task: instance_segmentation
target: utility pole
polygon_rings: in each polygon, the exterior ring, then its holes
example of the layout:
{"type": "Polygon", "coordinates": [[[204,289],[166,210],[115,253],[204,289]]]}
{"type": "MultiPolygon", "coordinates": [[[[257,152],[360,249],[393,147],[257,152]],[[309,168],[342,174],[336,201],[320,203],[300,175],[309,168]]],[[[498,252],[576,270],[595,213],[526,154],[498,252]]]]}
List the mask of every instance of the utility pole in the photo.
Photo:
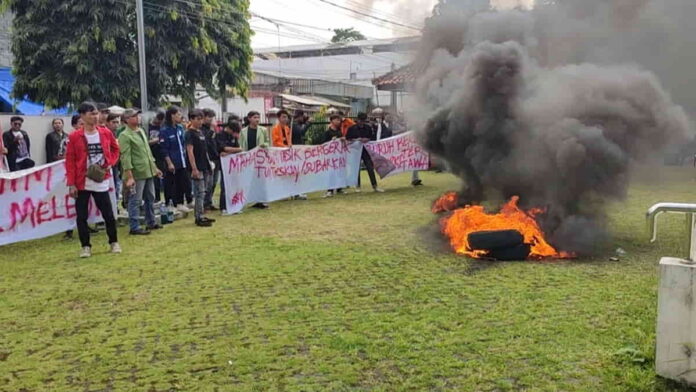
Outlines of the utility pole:
{"type": "Polygon", "coordinates": [[[146,72],[146,58],[145,49],[144,26],[143,0],[136,0],[137,28],[138,49],[141,98],[141,109],[145,115],[148,110],[147,77],[146,72]]]}

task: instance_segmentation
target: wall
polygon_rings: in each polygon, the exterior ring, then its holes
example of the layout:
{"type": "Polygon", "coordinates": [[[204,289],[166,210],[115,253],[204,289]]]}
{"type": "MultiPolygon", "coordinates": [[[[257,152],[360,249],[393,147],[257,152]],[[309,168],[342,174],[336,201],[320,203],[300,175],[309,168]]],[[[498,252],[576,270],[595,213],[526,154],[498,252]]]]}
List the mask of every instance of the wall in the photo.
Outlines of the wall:
{"type": "MultiPolygon", "coordinates": [[[[70,125],[71,117],[30,116],[20,116],[25,120],[22,129],[28,133],[31,143],[31,156],[38,166],[46,163],[45,148],[45,139],[47,134],[52,131],[52,122],[54,118],[62,118],[65,125],[64,129],[69,130],[73,129],[70,125]]],[[[0,126],[3,131],[3,133],[11,128],[10,123],[11,115],[0,115],[0,126]]]]}

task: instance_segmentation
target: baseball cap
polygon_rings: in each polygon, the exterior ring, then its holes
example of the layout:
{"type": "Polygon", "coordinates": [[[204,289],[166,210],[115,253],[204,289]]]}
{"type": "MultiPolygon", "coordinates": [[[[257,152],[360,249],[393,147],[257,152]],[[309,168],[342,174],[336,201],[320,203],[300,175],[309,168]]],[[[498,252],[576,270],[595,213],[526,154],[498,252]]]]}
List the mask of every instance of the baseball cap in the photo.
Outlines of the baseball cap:
{"type": "Polygon", "coordinates": [[[139,109],[135,108],[130,108],[125,110],[122,116],[123,119],[125,120],[129,118],[142,113],[143,112],[139,109]]]}

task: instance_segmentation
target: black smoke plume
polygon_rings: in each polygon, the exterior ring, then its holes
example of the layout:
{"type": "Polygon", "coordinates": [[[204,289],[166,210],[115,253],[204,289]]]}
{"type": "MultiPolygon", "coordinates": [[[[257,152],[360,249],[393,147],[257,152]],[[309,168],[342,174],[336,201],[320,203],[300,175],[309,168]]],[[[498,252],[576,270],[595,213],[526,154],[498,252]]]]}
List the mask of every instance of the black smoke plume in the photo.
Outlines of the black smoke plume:
{"type": "MultiPolygon", "coordinates": [[[[604,206],[607,201],[622,199],[626,193],[631,165],[638,161],[658,158],[665,147],[688,140],[692,133],[692,125],[684,110],[674,102],[655,74],[630,59],[630,49],[624,48],[622,53],[594,62],[598,55],[621,43],[614,40],[603,42],[596,37],[609,36],[613,28],[617,36],[643,22],[641,9],[602,16],[599,11],[613,9],[626,1],[594,0],[561,1],[539,5],[532,11],[482,12],[468,8],[466,0],[441,0],[433,16],[427,21],[422,48],[416,61],[422,72],[417,84],[416,104],[411,112],[411,123],[416,125],[422,144],[433,154],[444,159],[453,173],[461,177],[465,184],[459,200],[465,204],[478,204],[490,197],[507,199],[518,194],[524,207],[546,207],[547,212],[541,223],[552,244],[564,251],[589,254],[606,238],[604,206]],[[564,44],[557,42],[558,34],[573,38],[564,44]],[[560,22],[579,34],[574,37],[560,22]],[[588,27],[597,24],[595,31],[588,27]]],[[[679,0],[639,0],[631,3],[646,10],[654,3],[686,4],[679,0]]]]}

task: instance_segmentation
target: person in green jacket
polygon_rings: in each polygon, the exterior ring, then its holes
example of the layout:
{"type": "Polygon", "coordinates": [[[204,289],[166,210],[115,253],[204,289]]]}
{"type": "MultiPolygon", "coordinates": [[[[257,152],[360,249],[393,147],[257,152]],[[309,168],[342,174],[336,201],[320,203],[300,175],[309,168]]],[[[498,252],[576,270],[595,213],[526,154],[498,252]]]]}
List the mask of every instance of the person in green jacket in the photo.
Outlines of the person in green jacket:
{"type": "Polygon", "coordinates": [[[267,129],[259,125],[260,121],[260,112],[252,111],[248,114],[247,118],[249,125],[241,130],[239,140],[240,148],[244,151],[250,151],[257,147],[265,148],[270,145],[270,137],[267,129]]]}
{"type": "Polygon", "coordinates": [[[129,109],[124,112],[122,119],[126,122],[126,128],[120,135],[118,139],[121,152],[120,158],[124,187],[129,192],[128,203],[129,226],[131,235],[148,235],[150,231],[163,228],[156,221],[154,209],[154,202],[155,198],[154,185],[155,177],[162,177],[162,173],[157,167],[149,146],[148,138],[140,125],[140,110],[129,109]],[[146,229],[141,228],[139,223],[140,213],[140,207],[144,203],[146,229]]]}
{"type": "MultiPolygon", "coordinates": [[[[248,113],[247,118],[249,125],[241,130],[239,138],[239,145],[243,152],[250,151],[257,147],[266,148],[270,145],[270,137],[267,129],[259,125],[260,121],[260,113],[256,111],[252,111],[248,113]]],[[[257,203],[253,205],[254,208],[265,209],[269,207],[267,203],[257,203]]]]}

